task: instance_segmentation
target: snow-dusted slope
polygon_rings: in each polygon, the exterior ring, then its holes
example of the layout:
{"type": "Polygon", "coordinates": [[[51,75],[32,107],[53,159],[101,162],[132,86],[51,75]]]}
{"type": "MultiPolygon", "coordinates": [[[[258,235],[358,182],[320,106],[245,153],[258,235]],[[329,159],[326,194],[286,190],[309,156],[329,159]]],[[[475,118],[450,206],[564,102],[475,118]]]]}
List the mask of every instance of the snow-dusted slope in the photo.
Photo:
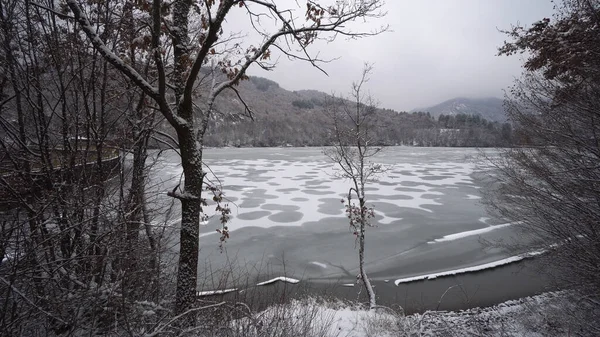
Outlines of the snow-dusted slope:
{"type": "Polygon", "coordinates": [[[503,100],[499,98],[492,97],[488,98],[457,98],[451,99],[430,107],[416,109],[412,111],[420,111],[429,112],[436,117],[442,114],[447,115],[467,114],[470,115],[479,115],[489,120],[502,122],[506,121],[503,105],[503,100]]]}
{"type": "Polygon", "coordinates": [[[335,303],[312,299],[292,301],[291,304],[275,306],[254,315],[253,319],[246,318],[232,322],[233,330],[243,331],[246,336],[258,336],[267,329],[272,333],[291,335],[332,337],[405,336],[505,336],[509,337],[526,336],[567,336],[576,329],[576,321],[566,319],[565,313],[574,311],[574,302],[570,301],[568,292],[553,292],[506,302],[487,308],[475,308],[458,312],[430,311],[420,314],[405,316],[400,311],[387,308],[372,310],[363,310],[357,304],[335,303]]]}

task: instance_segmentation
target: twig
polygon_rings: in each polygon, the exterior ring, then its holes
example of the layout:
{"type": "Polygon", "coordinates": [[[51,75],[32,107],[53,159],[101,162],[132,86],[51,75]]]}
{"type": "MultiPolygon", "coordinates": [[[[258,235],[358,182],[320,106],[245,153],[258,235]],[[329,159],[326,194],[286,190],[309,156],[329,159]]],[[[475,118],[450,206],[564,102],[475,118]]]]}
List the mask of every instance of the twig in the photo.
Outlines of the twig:
{"type": "Polygon", "coordinates": [[[168,327],[169,326],[174,322],[180,319],[180,318],[193,312],[200,311],[202,310],[220,306],[221,306],[227,303],[224,301],[222,302],[202,307],[190,309],[174,317],[169,321],[158,329],[151,333],[142,335],[145,337],[154,337],[162,333],[164,328],[168,327]]]}
{"type": "Polygon", "coordinates": [[[4,283],[9,287],[11,288],[11,290],[20,296],[26,301],[38,310],[48,316],[66,325],[68,325],[68,323],[60,318],[55,316],[52,314],[44,310],[37,305],[32,301],[24,294],[17,289],[12,284],[2,277],[0,277],[0,280],[4,283]]]}

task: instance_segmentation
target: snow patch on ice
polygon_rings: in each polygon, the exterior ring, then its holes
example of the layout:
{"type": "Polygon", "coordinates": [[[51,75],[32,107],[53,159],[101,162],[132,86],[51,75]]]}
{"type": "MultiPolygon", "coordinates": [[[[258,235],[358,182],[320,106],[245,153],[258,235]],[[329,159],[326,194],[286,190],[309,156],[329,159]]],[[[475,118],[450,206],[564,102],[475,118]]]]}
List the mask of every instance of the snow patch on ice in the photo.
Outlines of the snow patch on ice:
{"type": "Polygon", "coordinates": [[[436,279],[436,278],[461,274],[480,271],[494,268],[512,263],[518,262],[544,253],[544,251],[535,251],[526,254],[515,256],[510,257],[496,261],[479,265],[447,271],[429,274],[410,277],[406,278],[398,279],[394,282],[396,286],[402,283],[406,283],[423,280],[427,280],[436,279]]]}
{"type": "Polygon", "coordinates": [[[464,238],[471,236],[479,235],[496,230],[502,228],[510,226],[517,223],[507,223],[505,224],[497,225],[484,228],[480,229],[462,232],[457,233],[444,236],[441,238],[433,240],[428,242],[428,244],[432,244],[442,242],[452,241],[464,238]]]}
{"type": "Polygon", "coordinates": [[[197,296],[201,297],[206,296],[217,295],[224,294],[232,292],[237,291],[237,288],[232,288],[230,289],[215,290],[207,291],[199,291],[197,292],[197,296]]]}
{"type": "Polygon", "coordinates": [[[313,261],[311,262],[310,263],[310,264],[315,265],[319,267],[324,268],[324,269],[328,267],[327,264],[321,263],[322,262],[313,261]]]}
{"type": "MultiPolygon", "coordinates": [[[[306,223],[319,221],[332,215],[315,211],[324,205],[320,198],[338,198],[346,193],[348,182],[341,179],[335,179],[335,165],[325,160],[322,155],[303,157],[301,162],[285,158],[277,161],[266,159],[208,159],[204,161],[219,176],[227,197],[237,200],[240,207],[232,207],[232,219],[228,229],[232,232],[243,227],[253,227],[268,228],[276,226],[301,226],[306,223]],[[303,217],[299,218],[290,217],[284,221],[273,221],[265,218],[255,219],[239,219],[236,214],[261,210],[261,206],[270,200],[276,200],[276,204],[283,206],[296,206],[303,217]],[[298,187],[299,191],[292,193],[279,192],[273,189],[273,185],[298,187]],[[244,205],[244,200],[254,200],[248,206],[244,205]],[[319,198],[315,197],[314,192],[318,185],[319,198]]],[[[462,186],[476,187],[470,175],[474,172],[475,166],[468,163],[448,163],[438,162],[418,164],[395,164],[392,170],[400,172],[410,172],[410,175],[385,175],[380,177],[379,182],[371,185],[375,190],[371,193],[382,196],[381,200],[372,202],[376,209],[378,202],[386,202],[384,197],[395,197],[401,195],[407,198],[393,203],[400,209],[410,208],[433,214],[431,206],[444,204],[445,196],[439,189],[462,186]],[[431,179],[432,176],[441,177],[440,179],[431,179]]],[[[157,183],[162,183],[176,185],[181,177],[182,169],[178,161],[165,159],[153,169],[157,174],[153,176],[157,183]]],[[[387,225],[397,221],[397,210],[393,210],[393,214],[378,212],[373,224],[387,225]]],[[[217,215],[212,205],[205,208],[211,217],[217,215]]],[[[215,235],[216,231],[209,231],[199,236],[215,235]]]]}
{"type": "Polygon", "coordinates": [[[477,220],[480,222],[485,223],[483,224],[488,224],[488,221],[492,219],[488,217],[481,217],[477,220]]]}
{"type": "Polygon", "coordinates": [[[300,282],[299,280],[287,277],[277,277],[270,280],[258,283],[257,286],[263,286],[265,285],[274,283],[278,281],[294,284],[296,284],[300,282]]]}

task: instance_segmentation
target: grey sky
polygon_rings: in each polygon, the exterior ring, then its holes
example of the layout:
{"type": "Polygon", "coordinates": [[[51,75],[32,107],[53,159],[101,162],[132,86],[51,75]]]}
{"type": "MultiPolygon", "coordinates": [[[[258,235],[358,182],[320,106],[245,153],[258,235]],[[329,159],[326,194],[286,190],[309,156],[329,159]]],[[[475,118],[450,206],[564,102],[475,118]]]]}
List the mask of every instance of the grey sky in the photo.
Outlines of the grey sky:
{"type": "Polygon", "coordinates": [[[517,56],[508,58],[496,56],[497,48],[506,38],[497,29],[505,29],[518,22],[528,25],[553,13],[550,0],[388,0],[385,9],[389,14],[374,25],[359,24],[368,27],[389,24],[392,31],[378,36],[357,40],[348,40],[341,38],[332,43],[316,45],[323,58],[340,58],[324,66],[330,77],[304,63],[280,58],[276,69],[268,72],[255,68],[250,70],[249,74],[265,77],[276,81],[284,88],[290,90],[313,89],[329,92],[346,93],[352,82],[357,79],[365,61],[373,63],[375,67],[368,86],[371,92],[380,103],[381,107],[403,110],[429,106],[454,97],[485,97],[490,96],[503,97],[502,89],[507,88],[521,71],[521,58],[517,56]]]}

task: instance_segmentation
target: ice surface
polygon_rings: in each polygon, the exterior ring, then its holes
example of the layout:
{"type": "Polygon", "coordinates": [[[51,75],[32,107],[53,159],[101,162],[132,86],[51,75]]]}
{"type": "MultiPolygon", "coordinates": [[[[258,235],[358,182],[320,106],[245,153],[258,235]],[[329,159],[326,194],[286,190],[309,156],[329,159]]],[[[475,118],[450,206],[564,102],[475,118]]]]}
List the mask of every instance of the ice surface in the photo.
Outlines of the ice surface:
{"type": "MultiPolygon", "coordinates": [[[[270,256],[285,257],[287,270],[275,269],[276,276],[291,272],[303,273],[307,278],[316,277],[336,278],[345,275],[344,270],[354,269],[357,261],[352,232],[348,230],[348,221],[342,200],[348,193],[349,181],[336,178],[334,165],[325,158],[318,148],[265,149],[208,149],[203,160],[218,177],[226,197],[230,198],[231,220],[227,225],[232,236],[224,246],[230,253],[243,255],[244,263],[254,263],[270,256]]],[[[475,236],[501,227],[492,227],[471,232],[475,228],[501,223],[496,219],[484,219],[485,212],[477,200],[469,196],[478,196],[478,167],[464,160],[465,154],[474,153],[469,149],[416,149],[398,147],[385,149],[384,155],[375,159],[392,168],[367,186],[367,205],[374,205],[376,215],[368,232],[367,256],[370,269],[385,278],[398,277],[397,269],[400,265],[407,276],[476,264],[493,260],[476,240],[457,240],[471,235],[475,236]],[[438,248],[425,244],[434,238],[445,243],[438,248]],[[468,259],[464,259],[465,252],[473,252],[468,259]]],[[[181,182],[182,172],[178,155],[165,151],[160,162],[153,166],[149,178],[154,189],[148,194],[155,197],[157,209],[173,203],[173,209],[164,219],[158,218],[156,225],[177,229],[180,215],[180,203],[165,195],[181,182]]],[[[209,205],[202,210],[209,216],[208,223],[200,228],[202,257],[216,269],[228,264],[227,256],[219,251],[216,229],[221,227],[213,202],[209,199],[209,205]]],[[[495,237],[510,234],[512,230],[506,229],[493,233],[495,237]]],[[[280,263],[271,257],[268,263],[280,263]]]]}
{"type": "MultiPolygon", "coordinates": [[[[319,161],[309,157],[302,161],[255,159],[216,159],[206,160],[212,171],[217,173],[227,197],[238,201],[229,204],[232,209],[232,219],[229,225],[230,232],[245,227],[255,227],[268,228],[276,226],[300,226],[305,223],[318,221],[334,214],[343,215],[343,205],[319,201],[333,199],[340,200],[348,194],[349,181],[337,178],[334,164],[319,156],[319,161]],[[264,213],[266,204],[280,204],[281,209],[268,209],[269,214],[264,213]],[[262,211],[263,216],[237,218],[243,214],[260,215],[262,211]],[[296,211],[285,210],[291,206],[296,206],[296,211]]],[[[415,164],[399,163],[392,166],[392,171],[369,184],[369,194],[377,196],[367,203],[374,205],[377,212],[373,224],[388,225],[399,219],[378,209],[377,204],[381,202],[391,202],[401,209],[413,209],[429,213],[434,213],[430,206],[442,206],[445,194],[439,189],[462,186],[476,187],[470,175],[474,169],[474,165],[469,163],[438,163],[415,164]]],[[[174,187],[179,181],[182,171],[178,162],[162,162],[162,181],[171,181],[174,187]]],[[[205,207],[206,213],[214,219],[219,219],[210,214],[212,207],[205,207]]],[[[200,236],[216,234],[213,230],[200,236]]],[[[464,199],[471,199],[470,194],[465,194],[464,199]]]]}

